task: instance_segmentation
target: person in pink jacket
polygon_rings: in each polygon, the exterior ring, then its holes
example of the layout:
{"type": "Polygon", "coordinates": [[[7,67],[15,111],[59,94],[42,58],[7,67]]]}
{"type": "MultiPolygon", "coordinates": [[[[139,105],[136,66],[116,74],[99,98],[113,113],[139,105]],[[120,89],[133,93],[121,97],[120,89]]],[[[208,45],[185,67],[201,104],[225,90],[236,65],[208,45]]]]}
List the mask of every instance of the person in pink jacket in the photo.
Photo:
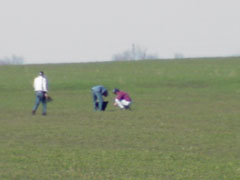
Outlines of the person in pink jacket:
{"type": "Polygon", "coordinates": [[[113,93],[116,95],[115,99],[114,106],[118,106],[121,109],[130,109],[130,104],[131,106],[132,101],[128,93],[127,93],[116,88],[113,91],[113,93]]]}

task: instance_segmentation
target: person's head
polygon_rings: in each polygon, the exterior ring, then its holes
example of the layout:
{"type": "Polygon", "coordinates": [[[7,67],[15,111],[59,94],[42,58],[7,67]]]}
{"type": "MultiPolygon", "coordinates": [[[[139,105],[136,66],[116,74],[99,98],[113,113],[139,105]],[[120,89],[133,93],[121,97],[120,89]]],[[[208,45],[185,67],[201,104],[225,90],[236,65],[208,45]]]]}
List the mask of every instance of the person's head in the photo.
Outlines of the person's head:
{"type": "Polygon", "coordinates": [[[40,76],[44,76],[44,72],[42,71],[40,71],[39,74],[40,76]]]}
{"type": "Polygon", "coordinates": [[[114,88],[113,93],[116,94],[118,94],[116,93],[120,91],[120,90],[116,88],[114,88]]]}
{"type": "Polygon", "coordinates": [[[108,95],[108,91],[107,90],[103,92],[103,96],[107,97],[108,95]]]}

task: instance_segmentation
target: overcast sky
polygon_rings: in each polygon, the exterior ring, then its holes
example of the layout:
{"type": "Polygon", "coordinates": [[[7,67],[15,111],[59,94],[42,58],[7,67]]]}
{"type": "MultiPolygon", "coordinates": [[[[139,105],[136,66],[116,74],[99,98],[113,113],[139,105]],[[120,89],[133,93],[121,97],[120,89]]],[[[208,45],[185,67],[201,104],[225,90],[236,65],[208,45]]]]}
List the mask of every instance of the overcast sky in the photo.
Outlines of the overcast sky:
{"type": "Polygon", "coordinates": [[[173,58],[175,53],[182,53],[185,57],[214,56],[224,56],[240,54],[240,0],[0,0],[0,58],[9,57],[13,54],[19,56],[23,56],[27,63],[80,62],[110,60],[114,54],[119,53],[131,48],[133,43],[147,50],[148,53],[158,54],[159,58],[173,58]]]}

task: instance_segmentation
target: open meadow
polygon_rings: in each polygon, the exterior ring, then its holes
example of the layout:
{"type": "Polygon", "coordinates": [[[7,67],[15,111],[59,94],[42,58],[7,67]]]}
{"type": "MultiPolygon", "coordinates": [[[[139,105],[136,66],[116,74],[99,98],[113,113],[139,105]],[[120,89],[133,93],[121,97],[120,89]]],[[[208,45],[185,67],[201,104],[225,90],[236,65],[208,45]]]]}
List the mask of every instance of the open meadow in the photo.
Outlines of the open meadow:
{"type": "Polygon", "coordinates": [[[170,60],[156,60],[94,63],[62,64],[24,65],[14,66],[0,66],[0,180],[7,180],[236,180],[240,179],[240,58],[204,58],[202,59],[170,60]],[[44,71],[49,81],[49,93],[55,101],[48,103],[48,116],[41,116],[42,105],[34,117],[31,113],[35,98],[32,86],[33,78],[37,76],[40,70],[44,71]],[[109,105],[105,112],[94,112],[92,102],[91,87],[99,84],[104,85],[110,92],[108,97],[109,105]],[[115,96],[110,91],[116,87],[128,92],[133,99],[132,110],[122,111],[112,105],[115,96]]]}

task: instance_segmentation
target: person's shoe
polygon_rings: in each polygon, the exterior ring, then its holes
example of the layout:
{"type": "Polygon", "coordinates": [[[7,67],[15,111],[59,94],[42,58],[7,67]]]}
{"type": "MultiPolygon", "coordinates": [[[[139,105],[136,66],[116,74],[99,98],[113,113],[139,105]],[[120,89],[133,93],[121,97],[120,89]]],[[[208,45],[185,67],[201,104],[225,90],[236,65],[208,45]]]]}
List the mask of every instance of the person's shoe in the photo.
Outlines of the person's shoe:
{"type": "Polygon", "coordinates": [[[42,113],[43,116],[46,116],[48,114],[46,113],[42,113]]]}
{"type": "Polygon", "coordinates": [[[127,110],[131,110],[130,106],[125,106],[124,108],[127,110]]]}
{"type": "Polygon", "coordinates": [[[32,115],[35,115],[36,111],[34,110],[32,110],[32,115]]]}

